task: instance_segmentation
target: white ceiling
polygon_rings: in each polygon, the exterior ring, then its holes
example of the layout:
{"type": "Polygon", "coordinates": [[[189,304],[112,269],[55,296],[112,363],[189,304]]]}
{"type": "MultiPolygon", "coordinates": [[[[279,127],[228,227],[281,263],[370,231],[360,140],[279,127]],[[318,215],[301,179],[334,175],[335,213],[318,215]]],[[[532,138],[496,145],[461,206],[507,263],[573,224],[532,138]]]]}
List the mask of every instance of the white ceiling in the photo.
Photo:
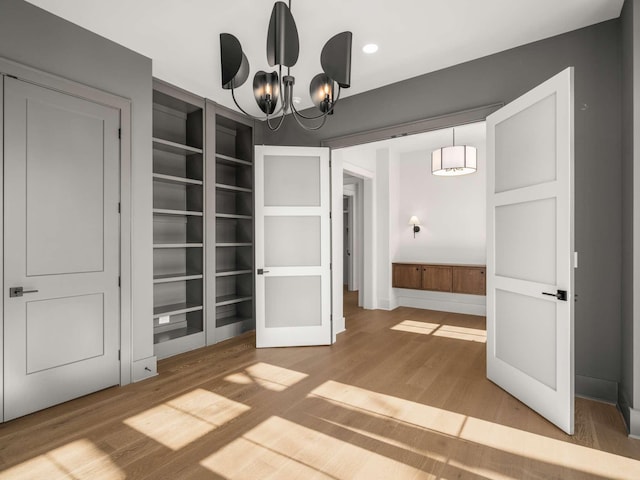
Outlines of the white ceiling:
{"type": "MultiPolygon", "coordinates": [[[[352,87],[342,95],[351,95],[610,19],[620,16],[623,0],[298,0],[293,0],[292,10],[300,36],[300,59],[291,72],[297,78],[294,95],[302,97],[302,106],[309,106],[308,86],[312,77],[321,71],[319,57],[323,45],[334,34],[347,30],[353,31],[352,87]],[[380,48],[376,54],[366,55],[361,50],[366,43],[377,43],[380,48]]],[[[29,2],[153,59],[154,76],[227,106],[232,106],[230,93],[221,89],[220,81],[219,33],[230,33],[239,38],[251,66],[250,78],[240,90],[241,103],[252,112],[258,111],[252,96],[251,77],[258,70],[270,70],[266,61],[265,42],[272,1],[257,0],[29,0],[29,2]]]]}

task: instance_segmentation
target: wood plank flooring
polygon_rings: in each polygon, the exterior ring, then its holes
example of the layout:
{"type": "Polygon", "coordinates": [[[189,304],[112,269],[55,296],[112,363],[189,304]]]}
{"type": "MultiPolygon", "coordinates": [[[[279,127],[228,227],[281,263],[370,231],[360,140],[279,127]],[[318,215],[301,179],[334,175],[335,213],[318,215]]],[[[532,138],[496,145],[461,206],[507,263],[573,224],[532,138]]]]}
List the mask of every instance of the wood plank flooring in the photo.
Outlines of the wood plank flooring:
{"type": "Polygon", "coordinates": [[[159,376],[134,385],[112,388],[0,425],[0,479],[374,479],[640,479],[640,441],[628,439],[619,413],[613,406],[580,399],[576,400],[576,436],[569,437],[485,378],[485,318],[399,307],[392,312],[358,310],[354,294],[347,294],[345,305],[347,330],[334,346],[256,350],[252,332],[224,343],[164,360],[159,365],[159,376]]]}

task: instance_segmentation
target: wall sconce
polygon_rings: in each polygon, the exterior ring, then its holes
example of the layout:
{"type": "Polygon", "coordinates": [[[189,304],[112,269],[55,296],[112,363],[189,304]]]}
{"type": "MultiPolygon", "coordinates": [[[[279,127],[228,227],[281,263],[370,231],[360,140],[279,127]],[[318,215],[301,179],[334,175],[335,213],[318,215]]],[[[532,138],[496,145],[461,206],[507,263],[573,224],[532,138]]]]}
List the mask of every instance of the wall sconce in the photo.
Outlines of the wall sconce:
{"type": "Polygon", "coordinates": [[[416,217],[418,216],[411,216],[410,220],[409,221],[409,225],[413,225],[414,239],[416,235],[420,230],[420,223],[418,218],[416,217]]]}

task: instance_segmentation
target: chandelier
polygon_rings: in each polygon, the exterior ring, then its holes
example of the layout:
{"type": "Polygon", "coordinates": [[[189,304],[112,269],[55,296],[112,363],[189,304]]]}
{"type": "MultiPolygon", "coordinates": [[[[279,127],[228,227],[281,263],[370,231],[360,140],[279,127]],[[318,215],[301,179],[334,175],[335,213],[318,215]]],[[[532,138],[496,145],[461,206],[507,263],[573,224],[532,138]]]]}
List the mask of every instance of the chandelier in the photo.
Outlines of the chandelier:
{"type": "Polygon", "coordinates": [[[316,75],[310,82],[309,92],[314,105],[320,110],[319,114],[309,116],[297,111],[293,101],[293,91],[295,79],[290,70],[296,64],[299,54],[299,41],[297,28],[291,12],[291,0],[288,5],[281,1],[274,3],[268,28],[266,49],[268,62],[271,67],[277,66],[277,70],[270,72],[258,71],[253,78],[254,98],[265,117],[257,117],[248,113],[239,105],[234,90],[244,84],[249,76],[249,63],[237,38],[233,35],[226,33],[220,33],[220,41],[222,88],[230,90],[235,104],[244,114],[257,120],[265,120],[270,130],[276,131],[282,126],[285,116],[290,113],[300,126],[306,130],[318,130],[324,125],[328,116],[332,114],[339,99],[341,89],[350,87],[352,33],[348,31],[337,34],[327,41],[322,50],[320,59],[323,72],[316,75]],[[273,126],[272,118],[281,114],[281,119],[273,126]],[[284,66],[287,74],[282,75],[284,66]]]}

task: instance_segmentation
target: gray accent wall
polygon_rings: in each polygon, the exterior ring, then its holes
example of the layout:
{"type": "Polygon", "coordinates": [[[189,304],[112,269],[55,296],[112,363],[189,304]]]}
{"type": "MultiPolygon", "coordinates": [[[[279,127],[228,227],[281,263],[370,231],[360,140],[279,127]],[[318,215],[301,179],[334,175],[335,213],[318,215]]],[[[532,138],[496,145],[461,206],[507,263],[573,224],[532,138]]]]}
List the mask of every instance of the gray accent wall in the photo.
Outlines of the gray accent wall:
{"type": "Polygon", "coordinates": [[[62,19],[21,0],[0,0],[0,56],[31,67],[129,99],[132,103],[132,170],[131,174],[132,194],[132,356],[133,362],[153,356],[152,317],[152,194],[151,170],[152,160],[151,140],[152,130],[152,64],[150,59],[62,19]]]}
{"type": "MultiPolygon", "coordinates": [[[[289,119],[283,130],[273,133],[263,128],[258,134],[256,143],[284,145],[319,145],[323,140],[502,102],[507,103],[569,66],[575,66],[575,208],[576,248],[579,253],[579,267],[576,271],[576,315],[575,342],[576,374],[585,377],[584,385],[592,385],[601,379],[606,384],[621,381],[621,292],[622,254],[621,133],[621,63],[620,20],[617,19],[530,44],[343,99],[323,129],[316,133],[305,132],[289,119]]],[[[580,392],[592,397],[592,392],[580,392]]]]}
{"type": "Polygon", "coordinates": [[[640,257],[633,252],[640,251],[640,236],[638,230],[640,226],[640,197],[638,193],[640,186],[640,131],[634,127],[639,124],[640,106],[640,0],[626,0],[621,16],[622,62],[622,192],[623,199],[622,210],[622,329],[621,359],[622,363],[621,381],[619,391],[619,404],[631,433],[636,436],[640,436],[640,413],[637,409],[640,396],[640,328],[640,257]]]}

